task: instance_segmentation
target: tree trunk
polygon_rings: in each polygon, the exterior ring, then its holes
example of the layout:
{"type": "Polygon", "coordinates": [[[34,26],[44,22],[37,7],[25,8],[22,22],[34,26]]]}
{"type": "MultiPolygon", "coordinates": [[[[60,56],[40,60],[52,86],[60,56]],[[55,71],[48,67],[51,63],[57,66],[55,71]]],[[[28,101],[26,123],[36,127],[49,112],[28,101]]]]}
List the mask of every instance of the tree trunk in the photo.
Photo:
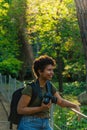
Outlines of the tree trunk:
{"type": "MultiPolygon", "coordinates": [[[[34,77],[32,71],[32,64],[34,59],[33,50],[31,44],[29,42],[29,35],[27,33],[27,25],[26,27],[27,23],[27,20],[25,16],[26,16],[26,11],[27,5],[26,0],[23,4],[24,7],[24,4],[26,8],[23,8],[23,13],[20,15],[18,21],[19,19],[18,25],[19,23],[18,34],[18,42],[21,46],[20,53],[20,57],[18,58],[22,61],[23,61],[22,69],[20,70],[19,75],[19,80],[23,81],[26,74],[27,68],[30,68],[31,70],[32,78],[34,77]]],[[[31,77],[29,78],[30,80],[31,78],[31,77]]]]}
{"type": "Polygon", "coordinates": [[[86,83],[87,81],[87,0],[75,0],[77,11],[77,15],[80,29],[81,36],[84,50],[86,65],[86,83]]]}
{"type": "MultiPolygon", "coordinates": [[[[86,71],[86,84],[87,82],[87,0],[75,0],[77,12],[78,21],[80,29],[81,36],[84,50],[85,57],[86,71]]],[[[83,97],[83,96],[84,92],[83,94],[79,96],[79,102],[82,97],[83,101],[80,102],[82,103],[83,102],[84,104],[84,100],[85,98],[86,100],[86,105],[87,103],[87,98],[86,98],[87,96],[86,96],[87,92],[84,96],[86,97],[84,98],[83,97]]],[[[87,85],[86,87],[86,93],[87,91],[87,85]]]]}
{"type": "MultiPolygon", "coordinates": [[[[34,58],[33,53],[32,47],[27,41],[22,33],[24,32],[22,30],[19,34],[19,43],[21,43],[22,44],[20,52],[20,60],[23,61],[22,69],[20,70],[19,75],[19,80],[23,81],[26,74],[26,71],[29,66],[31,70],[31,74],[32,72],[32,66],[34,58]]],[[[33,73],[32,76],[33,78],[33,73]]],[[[31,80],[31,77],[30,78],[31,80]]]]}
{"type": "Polygon", "coordinates": [[[62,57],[60,57],[58,51],[57,52],[57,65],[58,65],[57,69],[58,75],[57,74],[59,85],[59,92],[62,93],[63,91],[63,78],[62,74],[63,68],[63,64],[62,57]]]}
{"type": "Polygon", "coordinates": [[[19,80],[23,81],[26,74],[26,71],[29,66],[31,70],[32,66],[31,68],[33,62],[33,58],[34,60],[32,46],[30,45],[28,39],[29,41],[29,35],[26,33],[28,32],[27,29],[27,23],[28,25],[27,20],[26,13],[28,6],[27,8],[27,4],[28,4],[26,0],[25,1],[23,0],[12,0],[11,3],[10,10],[13,10],[10,15],[12,20],[10,20],[15,22],[13,23],[17,23],[13,25],[16,25],[16,29],[18,33],[18,43],[20,47],[20,54],[18,58],[19,59],[24,62],[23,63],[23,64],[21,69],[19,73],[19,80]]]}

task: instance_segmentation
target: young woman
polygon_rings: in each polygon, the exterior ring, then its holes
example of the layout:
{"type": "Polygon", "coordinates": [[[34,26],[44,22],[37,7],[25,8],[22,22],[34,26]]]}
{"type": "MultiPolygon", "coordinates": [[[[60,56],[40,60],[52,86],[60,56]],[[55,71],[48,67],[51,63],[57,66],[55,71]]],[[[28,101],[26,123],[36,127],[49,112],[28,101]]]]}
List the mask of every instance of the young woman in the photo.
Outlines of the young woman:
{"type": "MultiPolygon", "coordinates": [[[[23,115],[23,116],[19,124],[18,129],[19,130],[52,130],[51,126],[50,128],[49,119],[50,118],[49,111],[50,108],[52,104],[51,98],[48,103],[43,103],[43,99],[41,97],[40,99],[39,93],[37,96],[34,101],[30,103],[31,99],[32,99],[32,95],[33,91],[31,86],[27,86],[22,92],[22,96],[18,104],[17,111],[18,113],[23,115]]],[[[42,56],[38,57],[40,58],[35,59],[34,63],[33,64],[33,71],[35,75],[37,80],[34,82],[38,82],[40,90],[40,92],[42,95],[43,98],[44,96],[44,94],[47,93],[47,88],[46,90],[47,82],[48,80],[49,82],[52,78],[54,74],[54,72],[53,71],[56,64],[54,59],[53,58],[46,55],[42,56]]],[[[52,95],[57,98],[56,103],[57,104],[62,107],[67,107],[74,108],[78,111],[80,111],[80,110],[79,106],[66,100],[61,97],[53,85],[52,86],[52,95]]],[[[37,89],[37,87],[33,88],[36,89],[37,89]]]]}

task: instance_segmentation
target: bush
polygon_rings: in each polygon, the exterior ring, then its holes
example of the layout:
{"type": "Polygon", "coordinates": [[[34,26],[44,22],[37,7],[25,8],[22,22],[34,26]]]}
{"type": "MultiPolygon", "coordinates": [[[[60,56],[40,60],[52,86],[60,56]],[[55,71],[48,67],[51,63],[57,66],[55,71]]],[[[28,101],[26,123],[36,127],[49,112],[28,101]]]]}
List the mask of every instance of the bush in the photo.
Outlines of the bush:
{"type": "Polygon", "coordinates": [[[81,93],[86,90],[86,83],[85,82],[81,82],[75,81],[76,82],[69,83],[65,83],[63,84],[64,90],[63,94],[71,94],[76,96],[80,94],[81,93]]]}
{"type": "MultiPolygon", "coordinates": [[[[55,124],[56,124],[56,126],[58,126],[58,127],[62,129],[60,130],[85,130],[86,127],[87,129],[87,120],[84,118],[83,118],[79,121],[78,122],[77,115],[75,113],[68,109],[64,108],[57,107],[55,108],[54,117],[54,123],[55,124]]],[[[84,107],[81,107],[81,111],[85,114],[87,115],[87,107],[86,106],[82,106],[84,107]]],[[[57,127],[56,127],[55,126],[55,125],[54,125],[54,126],[54,130],[57,130],[57,127]]]]}
{"type": "MultiPolygon", "coordinates": [[[[87,128],[87,120],[83,118],[78,122],[77,117],[77,115],[72,111],[66,108],[62,108],[57,106],[55,107],[54,118],[54,124],[57,124],[55,125],[54,126],[54,130],[58,130],[58,128],[56,127],[58,127],[62,130],[87,130],[84,128],[87,128]]],[[[70,99],[69,100],[74,102],[78,102],[77,100],[77,96],[85,90],[86,90],[86,83],[84,82],[78,82],[76,81],[72,83],[64,83],[63,86],[64,90],[63,95],[66,99],[70,99]]],[[[81,106],[81,112],[85,114],[86,116],[87,114],[87,106],[81,106]]],[[[57,84],[55,81],[55,86],[57,86],[57,84]]]]}
{"type": "Polygon", "coordinates": [[[12,75],[13,77],[17,77],[18,75],[18,73],[21,68],[22,62],[18,60],[15,58],[10,58],[1,62],[0,63],[0,73],[7,75],[12,75]]]}

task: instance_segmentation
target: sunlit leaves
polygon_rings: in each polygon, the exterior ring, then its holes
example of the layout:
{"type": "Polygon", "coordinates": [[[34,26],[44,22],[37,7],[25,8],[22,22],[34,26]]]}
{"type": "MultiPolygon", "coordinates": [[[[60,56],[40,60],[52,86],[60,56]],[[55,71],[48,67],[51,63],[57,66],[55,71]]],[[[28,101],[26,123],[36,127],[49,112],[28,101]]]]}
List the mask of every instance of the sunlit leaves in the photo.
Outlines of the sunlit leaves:
{"type": "MultiPolygon", "coordinates": [[[[18,52],[19,45],[18,47],[16,43],[20,42],[19,41],[18,39],[19,31],[20,29],[22,31],[23,35],[28,42],[33,45],[34,49],[35,56],[42,54],[48,54],[52,56],[56,59],[57,59],[58,53],[63,59],[64,65],[66,68],[67,64],[73,68],[77,66],[74,64],[78,62],[78,72],[80,71],[80,67],[83,68],[84,64],[83,54],[79,29],[77,21],[76,12],[74,1],[75,0],[63,0],[62,2],[59,0],[25,0],[27,1],[19,0],[21,1],[16,0],[12,0],[10,7],[8,6],[10,5],[5,2],[1,2],[4,0],[1,0],[0,3],[1,7],[0,12],[1,10],[0,17],[1,21],[2,19],[2,26],[0,26],[0,32],[1,30],[0,39],[1,40],[0,44],[4,46],[5,43],[4,51],[3,52],[1,47],[0,51],[3,55],[2,59],[3,59],[7,56],[9,58],[10,54],[14,57],[18,56],[19,50],[18,52]],[[10,45],[14,46],[14,50],[10,45]],[[11,51],[7,48],[11,48],[11,51]],[[3,53],[5,50],[5,56],[3,53]],[[11,52],[8,54],[9,50],[11,52]],[[3,11],[3,16],[2,14],[3,11]]],[[[68,68],[67,72],[73,70],[72,72],[74,72],[74,70],[68,68]]]]}
{"type": "MultiPolygon", "coordinates": [[[[8,11],[9,5],[10,4],[6,3],[2,0],[0,0],[0,17],[5,16],[6,16],[8,11]]],[[[0,19],[1,21],[1,17],[0,19]]]]}
{"type": "Polygon", "coordinates": [[[19,56],[19,45],[17,43],[17,32],[16,28],[15,19],[11,17],[11,11],[9,14],[10,8],[9,2],[8,4],[7,2],[3,0],[1,1],[0,2],[0,24],[1,22],[0,27],[0,73],[7,74],[11,74],[15,76],[17,76],[18,72],[19,71],[21,66],[21,63],[18,59],[17,61],[17,57],[19,56]]]}
{"type": "Polygon", "coordinates": [[[0,62],[0,72],[3,74],[7,75],[11,74],[12,76],[17,77],[18,75],[18,73],[21,67],[22,63],[23,62],[21,62],[15,58],[11,57],[12,58],[9,58],[5,60],[2,62],[0,62]]]}
{"type": "MultiPolygon", "coordinates": [[[[33,45],[37,47],[37,49],[35,48],[38,54],[48,54],[57,58],[57,52],[59,52],[61,57],[63,58],[65,66],[71,63],[75,68],[74,63],[77,62],[77,57],[79,61],[78,63],[80,63],[80,60],[83,59],[83,55],[81,41],[80,35],[79,28],[76,15],[76,10],[75,5],[73,0],[64,0],[61,2],[58,0],[47,0],[41,1],[43,0],[37,0],[32,2],[31,0],[28,0],[27,7],[26,15],[27,23],[27,35],[29,39],[29,40],[33,45]],[[80,53],[82,55],[77,55],[80,53]],[[76,50],[77,47],[77,52],[76,50]]],[[[82,64],[84,65],[84,60],[82,60],[82,62],[80,65],[81,68],[82,64]]],[[[78,67],[78,72],[80,71],[78,67]]]]}

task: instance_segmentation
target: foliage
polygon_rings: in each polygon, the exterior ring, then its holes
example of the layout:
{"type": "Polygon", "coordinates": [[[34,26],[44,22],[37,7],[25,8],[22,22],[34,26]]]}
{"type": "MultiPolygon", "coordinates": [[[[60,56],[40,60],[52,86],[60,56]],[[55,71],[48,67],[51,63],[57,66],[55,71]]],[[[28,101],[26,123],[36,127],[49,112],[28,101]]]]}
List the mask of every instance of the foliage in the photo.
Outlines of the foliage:
{"type": "MultiPolygon", "coordinates": [[[[78,123],[77,116],[77,115],[69,109],[67,108],[62,108],[58,106],[55,106],[54,119],[54,124],[56,124],[54,127],[55,130],[57,130],[57,126],[64,130],[65,129],[69,130],[68,129],[72,130],[76,129],[80,130],[84,130],[87,126],[86,127],[87,123],[86,119],[82,118],[78,123]]],[[[64,92],[62,94],[63,98],[67,99],[68,100],[77,104],[79,104],[77,97],[80,93],[84,92],[86,88],[86,83],[84,82],[80,82],[74,81],[76,82],[69,83],[65,83],[63,84],[64,88],[64,92]]],[[[81,112],[85,114],[86,116],[87,114],[87,107],[85,106],[81,106],[81,112]]],[[[57,87],[57,82],[55,82],[55,86],[57,87]]]]}
{"type": "Polygon", "coordinates": [[[76,82],[69,83],[65,83],[63,84],[64,88],[64,90],[63,94],[68,94],[66,95],[71,94],[75,96],[78,96],[80,93],[85,91],[86,89],[86,82],[82,82],[74,81],[76,82]]]}
{"type": "Polygon", "coordinates": [[[53,57],[57,60],[58,56],[59,56],[63,59],[64,65],[64,69],[62,74],[64,78],[64,81],[67,81],[69,79],[72,81],[79,80],[83,80],[86,74],[85,62],[81,40],[80,35],[78,23],[76,15],[76,11],[74,1],[72,0],[64,0],[61,2],[58,0],[43,0],[45,1],[35,0],[37,1],[33,1],[33,3],[30,1],[27,2],[27,13],[26,17],[27,21],[27,37],[29,40],[29,41],[33,46],[35,57],[39,56],[37,55],[47,54],[53,57]]]}
{"type": "MultiPolygon", "coordinates": [[[[22,63],[20,60],[18,60],[20,53],[21,43],[19,37],[21,32],[28,42],[32,44],[35,56],[36,57],[43,54],[47,54],[53,57],[57,60],[59,55],[63,60],[64,64],[64,69],[62,74],[64,78],[64,81],[70,82],[72,81],[76,81],[72,83],[66,83],[62,86],[64,86],[64,93],[63,93],[66,98],[73,99],[73,96],[76,96],[86,89],[85,88],[86,84],[83,82],[78,82],[75,80],[84,81],[86,73],[86,69],[84,63],[84,54],[82,45],[80,35],[77,19],[76,15],[76,11],[74,3],[74,0],[62,0],[64,1],[58,0],[25,0],[27,1],[19,0],[0,0],[0,32],[0,72],[3,74],[10,74],[14,77],[17,77],[21,67],[22,63]]],[[[86,126],[87,122],[84,119],[79,122],[77,122],[76,118],[77,118],[73,112],[69,111],[66,110],[68,109],[57,109],[56,107],[56,110],[54,114],[54,120],[57,125],[58,125],[63,129],[64,129],[64,125],[66,125],[72,129],[72,130],[77,128],[79,130],[83,130],[86,126]],[[84,127],[82,128],[79,127],[84,127]]],[[[87,114],[87,109],[82,107],[83,113],[87,114]]],[[[56,70],[55,71],[55,80],[57,76],[56,70]]]]}
{"type": "Polygon", "coordinates": [[[54,57],[57,61],[59,55],[63,60],[64,66],[63,64],[64,69],[62,74],[64,78],[64,81],[66,81],[85,80],[86,70],[84,63],[83,47],[82,46],[80,35],[77,18],[76,15],[76,11],[75,7],[74,0],[65,0],[61,1],[57,0],[43,0],[45,1],[39,0],[33,0],[33,2],[30,0],[23,1],[23,0],[18,1],[16,0],[12,0],[10,3],[3,0],[1,0],[0,3],[0,8],[1,6],[0,13],[0,19],[1,23],[0,28],[1,33],[0,36],[0,62],[9,58],[10,58],[10,54],[13,57],[18,59],[18,57],[20,53],[21,43],[19,37],[20,33],[22,33],[26,40],[30,43],[32,44],[34,51],[35,57],[42,54],[47,54],[54,57]]]}
{"type": "Polygon", "coordinates": [[[0,73],[4,74],[5,75],[9,75],[9,74],[13,76],[13,77],[17,77],[18,75],[18,71],[19,73],[22,63],[23,62],[21,62],[15,58],[9,58],[5,60],[4,59],[1,63],[0,61],[0,73]]]}
{"type": "Polygon", "coordinates": [[[19,58],[17,58],[19,55],[19,45],[17,43],[18,39],[16,27],[16,22],[15,24],[14,19],[12,19],[9,13],[10,6],[9,2],[7,3],[6,1],[2,0],[0,2],[0,24],[1,22],[0,27],[0,33],[1,31],[0,36],[0,72],[3,74],[12,74],[12,75],[17,77],[19,71],[21,67],[21,61],[17,59],[19,58]]]}
{"type": "MultiPolygon", "coordinates": [[[[61,108],[56,106],[55,108],[54,117],[54,124],[56,124],[56,126],[57,126],[64,130],[65,129],[69,130],[68,129],[72,130],[76,129],[80,130],[84,130],[87,126],[87,120],[83,118],[79,121],[78,122],[77,115],[75,113],[70,110],[66,108],[61,108]]],[[[87,114],[87,109],[84,105],[84,107],[81,107],[81,109],[82,113],[87,114]]],[[[54,129],[57,130],[57,129],[54,125],[54,129]]]]}

